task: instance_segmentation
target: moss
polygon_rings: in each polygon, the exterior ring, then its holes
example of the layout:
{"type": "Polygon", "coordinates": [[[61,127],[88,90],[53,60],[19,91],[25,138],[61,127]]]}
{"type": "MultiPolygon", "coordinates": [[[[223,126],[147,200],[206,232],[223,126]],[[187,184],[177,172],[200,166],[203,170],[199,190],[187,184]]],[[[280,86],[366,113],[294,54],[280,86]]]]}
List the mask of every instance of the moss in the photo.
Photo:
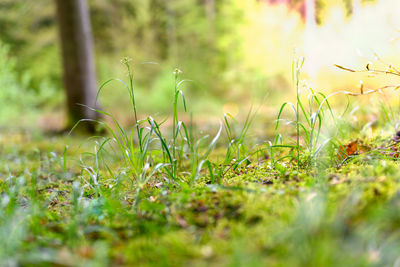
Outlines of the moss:
{"type": "MultiPolygon", "coordinates": [[[[19,262],[56,263],[60,255],[68,255],[68,262],[73,265],[82,262],[95,264],[99,258],[97,248],[104,252],[112,264],[152,266],[173,266],[190,264],[196,266],[242,265],[257,266],[273,265],[288,266],[386,265],[394,261],[396,245],[388,246],[399,241],[400,209],[399,164],[395,161],[377,157],[373,158],[360,155],[339,168],[331,167],[319,172],[299,171],[289,162],[281,162],[277,169],[268,162],[259,163],[255,160],[248,166],[228,170],[220,184],[210,184],[209,178],[204,177],[190,185],[184,183],[178,186],[165,182],[160,175],[148,182],[141,193],[141,201],[138,208],[134,207],[134,193],[127,177],[119,182],[107,178],[107,172],[103,172],[98,187],[93,187],[93,183],[82,178],[79,163],[72,160],[81,152],[70,150],[67,171],[57,164],[63,154],[62,139],[53,144],[42,142],[16,143],[3,149],[0,156],[16,160],[12,176],[3,176],[0,180],[1,197],[0,229],[5,230],[19,217],[24,223],[15,224],[15,233],[7,237],[14,244],[14,257],[19,262]],[[40,258],[43,250],[48,251],[49,258],[40,258]]],[[[108,164],[118,169],[118,158],[108,164]]],[[[4,171],[8,166],[2,165],[4,171]]]]}

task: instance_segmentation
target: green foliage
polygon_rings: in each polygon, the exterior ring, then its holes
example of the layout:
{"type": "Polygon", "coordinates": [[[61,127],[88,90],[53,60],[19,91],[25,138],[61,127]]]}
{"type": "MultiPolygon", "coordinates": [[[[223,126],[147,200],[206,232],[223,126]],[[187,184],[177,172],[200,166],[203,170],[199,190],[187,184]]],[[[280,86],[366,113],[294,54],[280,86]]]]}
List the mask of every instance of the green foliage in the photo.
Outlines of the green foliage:
{"type": "MultiPolygon", "coordinates": [[[[326,175],[312,176],[303,173],[290,180],[286,180],[284,172],[292,172],[293,168],[283,164],[280,172],[274,172],[266,166],[256,164],[229,170],[218,185],[205,185],[200,178],[190,185],[175,187],[157,175],[157,179],[149,179],[143,188],[139,209],[134,205],[135,194],[120,176],[113,177],[102,171],[99,176],[86,174],[87,168],[96,166],[76,161],[80,153],[74,149],[65,153],[63,146],[67,141],[74,146],[82,140],[55,139],[55,146],[49,143],[24,143],[8,144],[0,153],[2,178],[0,182],[1,197],[0,202],[0,265],[82,265],[105,266],[116,264],[133,265],[140,261],[144,266],[179,265],[189,261],[198,265],[230,265],[263,266],[268,265],[301,266],[319,266],[356,265],[364,266],[391,265],[398,258],[399,220],[398,213],[400,182],[396,175],[399,170],[398,164],[390,160],[362,160],[349,164],[348,168],[328,169],[326,175]],[[4,158],[9,158],[10,170],[6,171],[4,158]],[[28,145],[41,148],[32,152],[28,145]],[[85,173],[79,174],[82,167],[85,173]]],[[[111,170],[121,167],[121,158],[109,157],[107,162],[111,170]]],[[[98,142],[96,154],[101,155],[98,142]]]]}
{"type": "MultiPolygon", "coordinates": [[[[111,76],[121,76],[122,72],[119,67],[114,65],[110,60],[121,56],[121,51],[133,58],[137,71],[139,94],[152,95],[151,105],[142,106],[147,110],[168,111],[168,105],[161,96],[169,95],[170,83],[170,70],[178,66],[188,72],[184,74],[197,81],[201,81],[201,86],[188,87],[186,94],[198,98],[196,105],[205,99],[217,101],[218,97],[226,93],[227,88],[236,81],[224,75],[230,66],[234,66],[240,63],[240,38],[237,34],[238,28],[243,21],[240,1],[234,0],[214,1],[214,6],[209,6],[202,1],[192,0],[173,0],[168,2],[157,0],[115,0],[117,1],[103,0],[99,1],[89,1],[96,54],[96,60],[99,70],[99,80],[105,80],[111,76]],[[159,65],[141,67],[143,62],[153,62],[159,65]]],[[[22,80],[27,74],[26,87],[38,92],[44,83],[51,91],[61,91],[62,86],[61,63],[58,40],[58,32],[54,8],[54,1],[46,0],[27,2],[23,0],[11,1],[7,0],[0,3],[0,26],[2,33],[0,40],[9,45],[12,54],[20,59],[15,68],[18,80],[22,80]]],[[[119,101],[123,96],[117,95],[114,102],[119,101]]],[[[60,101],[56,98],[53,102],[60,101]]]]}
{"type": "Polygon", "coordinates": [[[16,59],[12,57],[8,46],[3,44],[0,41],[0,62],[3,62],[0,66],[0,100],[2,104],[0,107],[0,125],[10,125],[10,123],[16,126],[33,126],[34,120],[39,113],[39,107],[46,103],[47,107],[52,107],[51,103],[58,102],[59,98],[46,82],[42,83],[36,92],[29,89],[30,77],[29,73],[26,73],[22,80],[18,79],[17,70],[16,72],[17,63],[16,59]]]}
{"type": "MultiPolygon", "coordinates": [[[[293,62],[293,81],[296,92],[295,103],[284,103],[278,112],[277,130],[281,130],[268,144],[258,144],[250,130],[256,115],[251,109],[242,123],[229,114],[225,114],[220,126],[205,133],[184,116],[192,111],[192,104],[186,98],[193,82],[182,78],[180,69],[155,80],[170,116],[160,122],[141,111],[139,103],[146,102],[148,95],[138,93],[130,61],[125,57],[122,62],[128,73],[126,80],[112,78],[99,87],[98,98],[110,85],[118,84],[125,90],[131,110],[128,114],[133,122],[131,126],[123,126],[112,111],[93,109],[104,116],[102,121],[95,121],[107,131],[108,136],[94,136],[79,146],[82,140],[64,137],[31,141],[32,136],[0,136],[0,266],[56,265],[79,266],[139,265],[148,266],[177,266],[190,264],[200,266],[390,266],[399,262],[400,223],[399,208],[400,203],[399,154],[398,142],[390,137],[363,141],[365,151],[346,149],[337,137],[352,139],[360,134],[359,128],[343,127],[335,122],[347,119],[338,115],[327,100],[341,92],[326,96],[301,83],[302,58],[293,62]],[[294,113],[285,121],[294,128],[284,131],[278,127],[285,116],[285,107],[290,107],[294,113]],[[330,135],[325,127],[329,118],[335,130],[330,135]]],[[[209,44],[203,33],[213,20],[210,12],[205,20],[200,8],[189,10],[190,6],[203,6],[197,1],[171,1],[171,6],[157,0],[139,1],[117,0],[136,21],[147,21],[133,31],[161,41],[158,57],[169,64],[174,64],[174,56],[186,64],[191,61],[183,46],[184,42],[200,51],[209,44]],[[157,25],[156,32],[140,32],[150,22],[157,25]],[[165,9],[178,15],[173,23],[165,17],[165,9]],[[180,28],[176,26],[191,24],[195,21],[200,25],[180,28]]],[[[28,114],[23,119],[28,119],[45,98],[55,98],[50,94],[46,95],[41,85],[36,93],[29,89],[29,76],[18,78],[16,72],[18,62],[11,58],[7,46],[0,46],[0,89],[0,101],[11,104],[0,107],[0,118],[20,120],[19,114],[28,114]]],[[[238,59],[235,52],[223,58],[214,58],[212,49],[235,47],[237,40],[230,35],[221,37],[205,54],[193,56],[201,69],[211,64],[203,73],[221,71],[238,59]]],[[[229,7],[230,1],[216,1],[216,12],[241,20],[238,6],[229,7]]],[[[107,25],[115,20],[108,1],[96,1],[95,12],[110,12],[113,16],[102,18],[98,15],[99,25],[107,25]]],[[[382,105],[379,116],[389,119],[393,127],[397,127],[398,119],[392,110],[382,105]]],[[[216,22],[216,33],[232,30],[229,25],[216,22]]],[[[111,33],[106,31],[95,33],[105,37],[111,33]]],[[[111,42],[102,44],[110,49],[114,46],[111,42]]],[[[144,46],[150,51],[156,47],[144,46]]]]}
{"type": "MultiPolygon", "coordinates": [[[[268,146],[252,145],[254,141],[249,133],[255,114],[250,110],[242,126],[228,113],[213,139],[200,132],[189,122],[185,122],[179,117],[191,108],[190,102],[186,100],[184,84],[191,82],[181,78],[179,69],[174,71],[170,99],[171,119],[158,123],[150,116],[141,119],[137,104],[142,99],[137,97],[131,66],[126,57],[122,62],[129,73],[126,81],[115,79],[106,81],[100,88],[99,94],[114,81],[123,86],[129,97],[134,126],[124,129],[112,113],[95,109],[107,118],[99,123],[108,131],[109,137],[92,137],[81,146],[77,146],[78,140],[68,140],[71,146],[65,147],[66,139],[57,140],[53,143],[13,143],[2,139],[0,156],[0,265],[89,265],[98,266],[118,264],[129,265],[140,263],[146,266],[181,265],[190,262],[199,265],[237,265],[254,266],[277,265],[287,266],[390,265],[398,259],[398,194],[400,182],[396,175],[399,170],[396,157],[388,154],[398,151],[391,147],[386,156],[380,148],[386,140],[374,140],[377,149],[368,153],[347,155],[349,159],[334,168],[326,163],[323,170],[314,167],[321,162],[320,152],[326,147],[321,140],[326,117],[334,117],[335,112],[327,102],[329,98],[310,89],[305,99],[301,93],[300,75],[302,60],[295,61],[293,65],[294,84],[297,91],[296,104],[290,105],[294,111],[294,145],[283,143],[291,133],[278,135],[268,146]],[[258,153],[271,153],[269,158],[258,153]]],[[[328,158],[333,163],[339,155],[337,151],[328,158]]],[[[279,112],[278,121],[282,118],[284,105],[279,112]]],[[[388,115],[386,110],[382,109],[383,116],[388,115]]],[[[348,131],[347,137],[355,133],[348,131]]]]}
{"type": "Polygon", "coordinates": [[[15,59],[9,57],[9,51],[8,47],[0,43],[0,89],[0,99],[1,103],[0,112],[0,124],[4,125],[13,121],[19,121],[21,120],[26,122],[30,120],[32,114],[26,114],[29,109],[31,111],[32,106],[31,102],[34,96],[32,92],[27,92],[23,86],[19,82],[15,71],[15,67],[16,63],[15,59]],[[25,113],[26,117],[24,118],[20,118],[20,116],[25,113]]]}
{"type": "Polygon", "coordinates": [[[61,71],[60,67],[61,65],[56,42],[57,38],[55,15],[55,10],[53,7],[53,1],[49,0],[44,0],[27,2],[23,0],[5,0],[0,3],[0,28],[2,29],[1,42],[8,45],[12,55],[20,59],[15,67],[19,81],[27,72],[31,78],[27,82],[28,87],[38,91],[44,82],[52,87],[61,85],[60,75],[61,71]]]}
{"type": "Polygon", "coordinates": [[[285,107],[290,107],[294,113],[294,120],[286,120],[286,123],[291,125],[295,128],[296,136],[291,143],[281,145],[282,134],[275,137],[274,143],[270,142],[268,149],[275,163],[274,154],[276,148],[290,148],[291,152],[288,157],[297,160],[297,168],[313,168],[322,163],[321,158],[318,157],[324,147],[331,143],[331,139],[335,139],[337,136],[332,136],[323,138],[323,124],[328,124],[326,116],[330,116],[332,119],[331,123],[337,125],[335,116],[329,103],[329,98],[342,92],[338,92],[327,96],[320,92],[314,92],[313,88],[308,88],[306,84],[301,84],[301,70],[305,59],[300,57],[294,60],[292,66],[292,71],[294,87],[296,91],[296,103],[285,102],[280,108],[277,119],[275,130],[278,129],[285,107]],[[304,93],[308,94],[306,99],[303,97],[304,93]],[[301,91],[306,90],[306,92],[301,91]]]}

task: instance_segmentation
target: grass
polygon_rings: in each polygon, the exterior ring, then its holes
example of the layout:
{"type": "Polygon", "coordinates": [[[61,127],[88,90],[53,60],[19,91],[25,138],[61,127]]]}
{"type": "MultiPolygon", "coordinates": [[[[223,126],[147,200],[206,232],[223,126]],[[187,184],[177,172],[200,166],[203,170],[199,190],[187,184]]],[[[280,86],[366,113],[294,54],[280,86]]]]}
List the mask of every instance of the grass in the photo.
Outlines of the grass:
{"type": "MultiPolygon", "coordinates": [[[[139,262],[144,266],[162,265],[173,266],[191,263],[197,265],[239,265],[262,266],[266,264],[276,264],[300,266],[317,265],[362,265],[369,266],[393,264],[397,257],[398,229],[398,163],[392,160],[372,159],[361,156],[350,164],[339,169],[328,170],[325,175],[314,176],[306,173],[292,177],[290,171],[298,167],[287,167],[287,173],[269,169],[267,165],[252,164],[228,171],[218,185],[199,180],[191,185],[183,183],[179,188],[159,179],[150,179],[143,189],[140,203],[135,204],[135,193],[128,184],[119,184],[99,179],[97,188],[91,187],[80,178],[80,167],[69,162],[67,179],[62,168],[54,164],[47,151],[55,152],[58,158],[62,157],[63,147],[43,147],[40,153],[32,154],[23,143],[7,147],[7,155],[30,163],[31,171],[26,173],[24,163],[14,167],[12,174],[1,182],[2,198],[2,218],[0,228],[3,235],[1,257],[3,264],[56,264],[75,265],[79,264],[99,266],[111,264],[133,265],[139,262]]],[[[108,164],[117,166],[121,163],[116,160],[108,164]]],[[[80,157],[78,152],[69,157],[80,157]]],[[[61,144],[67,140],[57,140],[61,144]]]]}
{"type": "MultiPolygon", "coordinates": [[[[392,140],[393,134],[354,141],[360,129],[345,127],[351,112],[340,112],[327,101],[335,95],[326,96],[302,85],[300,81],[301,60],[294,62],[294,82],[297,93],[295,104],[286,103],[277,111],[276,136],[264,142],[256,142],[250,129],[258,112],[250,110],[242,123],[227,113],[209,135],[199,131],[193,121],[183,121],[179,115],[185,112],[190,113],[190,103],[184,97],[184,84],[189,81],[180,78],[180,71],[174,71],[175,82],[171,86],[172,123],[166,118],[160,123],[151,116],[140,118],[129,61],[125,58],[124,63],[128,70],[128,83],[121,80],[109,80],[100,88],[99,93],[114,84],[119,84],[129,92],[135,124],[130,128],[123,127],[111,112],[94,109],[104,115],[104,121],[97,121],[109,135],[92,137],[83,142],[79,137],[57,137],[51,142],[45,139],[28,140],[24,137],[4,136],[0,141],[0,261],[2,266],[110,266],[179,266],[191,264],[197,266],[394,266],[398,263],[400,234],[399,199],[400,187],[398,157],[400,153],[397,142],[392,140]],[[293,107],[294,117],[285,111],[285,107],[293,107]],[[289,127],[283,128],[282,121],[286,121],[289,127]]],[[[382,108],[379,115],[395,117],[396,111],[382,108]]]]}

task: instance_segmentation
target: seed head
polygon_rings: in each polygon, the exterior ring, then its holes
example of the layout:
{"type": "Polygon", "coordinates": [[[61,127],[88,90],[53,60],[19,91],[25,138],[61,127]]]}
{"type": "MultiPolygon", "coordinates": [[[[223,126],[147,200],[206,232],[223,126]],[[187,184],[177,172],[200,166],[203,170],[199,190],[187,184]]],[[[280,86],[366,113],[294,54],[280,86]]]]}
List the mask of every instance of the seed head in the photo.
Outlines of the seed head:
{"type": "Polygon", "coordinates": [[[177,68],[176,67],[173,73],[176,77],[177,76],[183,73],[182,70],[181,70],[177,68]]]}
{"type": "Polygon", "coordinates": [[[128,57],[123,57],[120,62],[125,65],[129,65],[129,64],[132,59],[128,57]]]}

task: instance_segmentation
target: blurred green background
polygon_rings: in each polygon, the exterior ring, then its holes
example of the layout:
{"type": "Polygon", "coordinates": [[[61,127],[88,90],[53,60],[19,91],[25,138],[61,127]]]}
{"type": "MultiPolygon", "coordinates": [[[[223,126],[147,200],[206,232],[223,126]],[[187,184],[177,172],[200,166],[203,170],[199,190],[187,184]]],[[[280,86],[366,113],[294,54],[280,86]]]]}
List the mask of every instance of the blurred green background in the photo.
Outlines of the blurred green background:
{"type": "MultiPolygon", "coordinates": [[[[395,36],[400,22],[393,10],[399,5],[396,1],[324,0],[315,1],[314,29],[304,12],[308,1],[247,0],[90,0],[89,4],[94,38],[98,84],[112,78],[127,79],[126,71],[119,60],[125,56],[132,58],[140,114],[157,114],[164,116],[170,113],[174,79],[173,72],[176,67],[183,71],[183,78],[194,80],[185,86],[184,90],[192,111],[200,120],[212,116],[220,117],[224,112],[245,113],[250,105],[261,103],[267,96],[267,103],[261,112],[268,113],[269,107],[282,104],[282,97],[291,98],[291,62],[295,55],[293,51],[297,48],[315,68],[305,66],[304,73],[313,85],[325,90],[357,87],[358,80],[330,67],[335,63],[360,67],[367,60],[356,53],[360,50],[383,49],[385,56],[395,60],[398,45],[387,41],[386,36],[395,36]],[[371,23],[379,23],[379,33],[373,31],[365,32],[367,19],[371,23]],[[346,51],[337,41],[341,41],[352,49],[346,51]],[[350,28],[352,35],[344,32],[350,28]]],[[[61,128],[65,119],[64,96],[62,81],[62,68],[55,13],[55,2],[51,0],[0,0],[0,124],[4,127],[32,127],[46,130],[61,128]]],[[[101,98],[104,107],[129,122],[127,93],[120,87],[114,85],[107,88],[101,98]]]]}

